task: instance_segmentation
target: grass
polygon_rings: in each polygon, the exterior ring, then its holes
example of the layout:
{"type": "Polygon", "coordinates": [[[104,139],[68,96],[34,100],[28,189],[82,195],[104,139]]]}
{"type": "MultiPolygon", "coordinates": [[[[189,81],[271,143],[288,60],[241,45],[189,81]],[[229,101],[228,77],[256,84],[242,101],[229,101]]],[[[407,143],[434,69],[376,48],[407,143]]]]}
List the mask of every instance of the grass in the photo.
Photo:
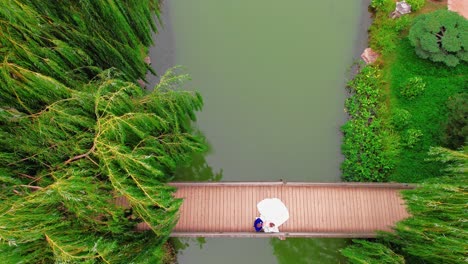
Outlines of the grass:
{"type": "Polygon", "coordinates": [[[426,1],[426,5],[416,12],[395,20],[389,19],[385,12],[378,12],[370,31],[370,45],[383,55],[378,62],[382,69],[382,90],[388,110],[388,114],[383,114],[382,118],[391,119],[397,109],[406,109],[411,115],[408,126],[405,130],[395,131],[401,139],[393,143],[399,146],[400,151],[395,160],[395,168],[389,176],[387,181],[406,182],[419,182],[424,179],[439,176],[440,170],[445,165],[426,161],[429,147],[443,145],[442,139],[447,119],[447,111],[446,102],[449,96],[468,90],[468,63],[463,63],[454,68],[419,58],[415,53],[413,48],[406,37],[414,17],[424,13],[446,8],[446,1],[426,1]],[[400,95],[400,90],[404,83],[411,77],[421,77],[427,85],[423,94],[412,100],[404,98],[400,95]],[[411,148],[402,146],[402,140],[408,129],[415,129],[423,132],[420,140],[411,148]]]}
{"type": "MultiPolygon", "coordinates": [[[[445,166],[436,162],[426,162],[428,149],[432,146],[443,146],[443,141],[445,126],[448,116],[446,102],[449,97],[468,90],[468,63],[462,63],[454,68],[419,58],[415,53],[415,49],[410,44],[407,36],[413,20],[418,15],[434,11],[438,9],[446,8],[446,1],[426,1],[426,5],[416,12],[396,19],[389,19],[388,14],[394,6],[392,0],[388,0],[377,12],[370,30],[369,44],[372,48],[382,55],[376,63],[381,70],[379,76],[381,100],[378,115],[384,125],[374,128],[375,135],[381,138],[385,135],[385,144],[379,157],[387,157],[386,163],[391,165],[391,172],[379,172],[383,174],[372,180],[378,180],[413,183],[441,175],[440,170],[445,166]],[[425,84],[424,92],[412,99],[405,98],[401,94],[401,88],[411,78],[421,78],[425,84]],[[406,126],[400,127],[392,123],[396,115],[401,109],[406,110],[410,117],[406,126]],[[398,154],[394,156],[395,150],[398,154]],[[386,124],[390,124],[390,128],[386,124]]],[[[355,167],[376,168],[371,164],[357,162],[353,159],[356,153],[360,155],[367,155],[373,148],[353,148],[343,144],[348,153],[344,152],[346,159],[342,167],[345,180],[369,181],[369,177],[362,171],[356,170],[351,173],[346,174],[344,168],[347,163],[355,167]]],[[[345,144],[347,138],[352,141],[356,136],[352,133],[345,134],[345,144]]],[[[366,142],[361,140],[361,145],[366,142]]]]}
{"type": "Polygon", "coordinates": [[[397,45],[395,60],[386,66],[389,74],[385,75],[390,85],[390,105],[392,110],[397,109],[404,109],[410,112],[411,116],[409,127],[423,131],[423,135],[420,142],[413,148],[403,148],[398,158],[395,170],[391,175],[389,181],[408,182],[417,182],[423,179],[440,175],[440,171],[442,165],[432,162],[426,162],[428,147],[443,145],[442,139],[447,118],[447,111],[446,102],[449,97],[467,90],[468,80],[468,64],[464,63],[454,68],[452,68],[417,57],[414,52],[414,48],[410,45],[408,40],[404,37],[397,45]],[[401,87],[407,79],[414,76],[418,76],[422,78],[426,84],[425,90],[423,94],[412,100],[406,99],[400,95],[400,91],[401,87]]]}

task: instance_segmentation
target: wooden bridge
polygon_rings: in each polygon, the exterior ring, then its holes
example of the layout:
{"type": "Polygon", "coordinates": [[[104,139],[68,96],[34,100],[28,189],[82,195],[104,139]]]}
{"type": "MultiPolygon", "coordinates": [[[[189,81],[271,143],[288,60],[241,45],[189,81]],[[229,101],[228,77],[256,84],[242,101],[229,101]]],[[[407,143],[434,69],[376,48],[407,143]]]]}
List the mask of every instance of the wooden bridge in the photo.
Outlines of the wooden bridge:
{"type": "Polygon", "coordinates": [[[173,237],[321,237],[360,238],[376,237],[375,231],[380,230],[390,231],[392,226],[397,222],[409,216],[404,204],[404,200],[400,197],[399,190],[413,188],[407,184],[343,183],[259,182],[228,182],[196,183],[170,183],[178,189],[174,196],[185,199],[180,209],[180,218],[172,234],[173,237]],[[253,227],[253,222],[258,215],[256,205],[262,199],[275,197],[281,199],[289,210],[290,218],[279,228],[281,233],[255,233],[253,227]]]}

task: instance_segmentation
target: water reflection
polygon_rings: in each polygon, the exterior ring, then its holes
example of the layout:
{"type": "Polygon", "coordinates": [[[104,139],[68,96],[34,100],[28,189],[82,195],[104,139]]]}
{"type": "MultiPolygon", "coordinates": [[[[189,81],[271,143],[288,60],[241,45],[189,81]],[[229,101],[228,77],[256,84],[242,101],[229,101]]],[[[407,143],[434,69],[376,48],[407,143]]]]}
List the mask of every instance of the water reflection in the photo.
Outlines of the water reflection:
{"type": "Polygon", "coordinates": [[[202,237],[198,238],[171,238],[170,241],[174,248],[176,254],[182,254],[184,250],[191,246],[197,245],[199,249],[203,249],[203,245],[207,244],[206,243],[206,239],[202,237]]]}
{"type": "Polygon", "coordinates": [[[339,251],[350,243],[350,240],[338,239],[313,239],[293,238],[289,238],[283,241],[275,238],[270,240],[270,244],[272,245],[274,254],[277,258],[279,264],[284,264],[291,263],[300,264],[305,263],[309,264],[318,263],[322,264],[333,263],[333,264],[340,263],[347,263],[344,257],[342,257],[339,251]]]}
{"type": "Polygon", "coordinates": [[[212,167],[207,163],[206,158],[207,153],[196,153],[192,158],[192,163],[187,166],[181,167],[178,168],[175,173],[175,181],[192,181],[196,182],[209,181],[220,181],[223,176],[223,171],[221,168],[218,172],[214,172],[212,167]]]}

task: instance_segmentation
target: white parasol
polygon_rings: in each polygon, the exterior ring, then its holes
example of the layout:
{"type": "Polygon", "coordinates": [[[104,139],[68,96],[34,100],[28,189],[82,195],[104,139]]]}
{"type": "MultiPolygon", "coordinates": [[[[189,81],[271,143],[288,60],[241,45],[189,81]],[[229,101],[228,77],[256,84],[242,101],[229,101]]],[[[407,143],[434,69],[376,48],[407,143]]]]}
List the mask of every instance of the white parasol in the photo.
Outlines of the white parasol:
{"type": "Polygon", "coordinates": [[[258,210],[260,214],[260,218],[265,222],[264,227],[264,232],[279,232],[278,227],[282,225],[282,224],[289,219],[289,214],[288,210],[284,204],[280,199],[276,198],[268,198],[259,202],[257,205],[258,210]],[[269,221],[276,225],[271,229],[268,225],[269,221]]]}

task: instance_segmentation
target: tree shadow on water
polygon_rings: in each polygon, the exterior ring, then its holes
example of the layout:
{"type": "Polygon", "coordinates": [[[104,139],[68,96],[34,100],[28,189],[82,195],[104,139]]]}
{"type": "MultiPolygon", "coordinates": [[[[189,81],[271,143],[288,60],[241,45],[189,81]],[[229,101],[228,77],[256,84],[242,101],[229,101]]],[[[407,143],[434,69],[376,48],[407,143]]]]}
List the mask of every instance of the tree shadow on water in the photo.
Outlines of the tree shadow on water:
{"type": "Polygon", "coordinates": [[[203,249],[203,247],[206,243],[206,239],[204,238],[170,238],[170,242],[172,245],[176,254],[183,254],[183,251],[192,245],[192,246],[196,245],[200,248],[198,249],[203,249]]]}
{"type": "Polygon", "coordinates": [[[273,247],[274,254],[277,258],[279,264],[291,264],[289,263],[301,264],[305,263],[310,264],[347,263],[345,258],[341,254],[339,250],[349,245],[350,241],[349,239],[320,238],[321,239],[303,238],[289,238],[283,241],[276,238],[270,240],[270,243],[273,247]]]}
{"type": "MultiPolygon", "coordinates": [[[[206,141],[205,143],[209,149],[203,153],[194,153],[192,157],[191,164],[177,168],[174,180],[177,181],[192,181],[196,182],[213,181],[218,181],[222,180],[223,172],[221,168],[218,172],[214,172],[212,167],[208,164],[206,160],[206,156],[210,153],[211,147],[206,141]]],[[[204,139],[205,137],[199,132],[204,139]]]]}

